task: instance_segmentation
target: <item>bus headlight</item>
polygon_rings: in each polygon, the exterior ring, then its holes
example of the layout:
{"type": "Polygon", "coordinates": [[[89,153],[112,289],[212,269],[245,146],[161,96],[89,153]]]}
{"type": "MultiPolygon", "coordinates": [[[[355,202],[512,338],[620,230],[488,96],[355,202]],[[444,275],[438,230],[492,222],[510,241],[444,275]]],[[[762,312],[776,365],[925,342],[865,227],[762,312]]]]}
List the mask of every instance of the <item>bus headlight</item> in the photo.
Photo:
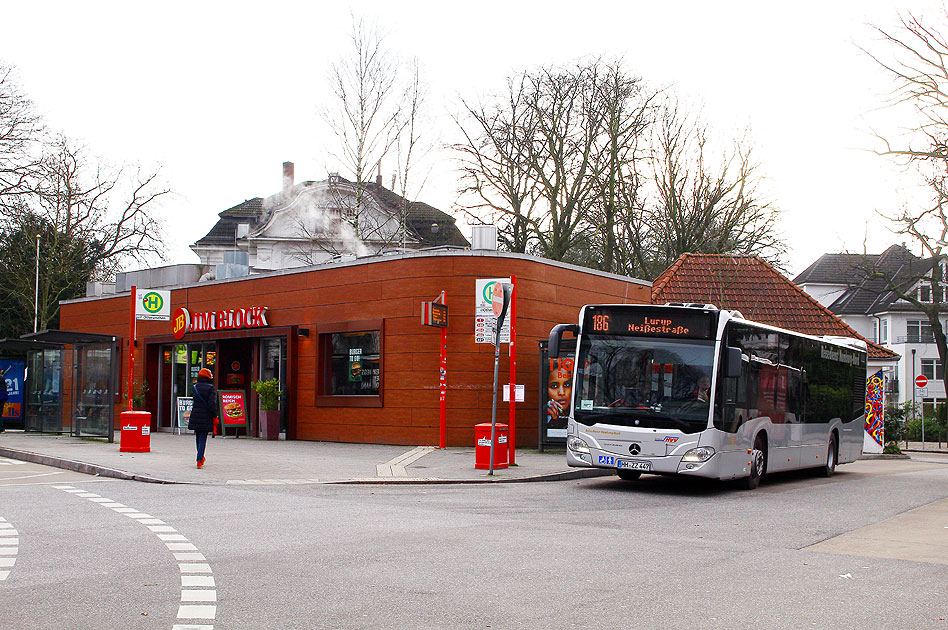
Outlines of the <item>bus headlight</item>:
{"type": "Polygon", "coordinates": [[[570,436],[567,441],[567,448],[575,453],[583,453],[587,454],[590,452],[587,444],[581,439],[575,436],[570,436]]]}
{"type": "Polygon", "coordinates": [[[684,453],[682,460],[684,462],[704,462],[710,459],[715,454],[715,450],[711,447],[702,446],[702,447],[693,448],[684,453]]]}

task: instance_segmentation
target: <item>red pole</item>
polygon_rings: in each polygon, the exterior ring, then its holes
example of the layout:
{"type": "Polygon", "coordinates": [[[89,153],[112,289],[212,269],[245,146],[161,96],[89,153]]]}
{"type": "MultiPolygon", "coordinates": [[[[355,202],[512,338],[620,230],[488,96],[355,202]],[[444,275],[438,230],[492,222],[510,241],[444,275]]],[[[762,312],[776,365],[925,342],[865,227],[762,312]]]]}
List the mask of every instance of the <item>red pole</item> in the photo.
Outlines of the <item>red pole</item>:
{"type": "Polygon", "coordinates": [[[510,276],[512,285],[510,307],[510,341],[508,346],[510,361],[509,373],[510,385],[509,415],[508,458],[509,465],[515,465],[516,410],[515,406],[516,398],[516,299],[517,295],[516,286],[516,276],[510,276]]]}
{"type": "Polygon", "coordinates": [[[134,372],[134,360],[136,327],[136,286],[131,286],[130,305],[130,325],[129,342],[128,381],[127,410],[132,411],[133,407],[132,400],[133,394],[134,372]]]}
{"type": "MultiPolygon", "coordinates": [[[[446,357],[447,327],[441,327],[441,334],[440,366],[439,387],[439,410],[440,432],[439,448],[442,449],[446,448],[447,433],[446,428],[446,357]]],[[[446,292],[442,290],[440,298],[441,303],[446,305],[446,292]]]]}

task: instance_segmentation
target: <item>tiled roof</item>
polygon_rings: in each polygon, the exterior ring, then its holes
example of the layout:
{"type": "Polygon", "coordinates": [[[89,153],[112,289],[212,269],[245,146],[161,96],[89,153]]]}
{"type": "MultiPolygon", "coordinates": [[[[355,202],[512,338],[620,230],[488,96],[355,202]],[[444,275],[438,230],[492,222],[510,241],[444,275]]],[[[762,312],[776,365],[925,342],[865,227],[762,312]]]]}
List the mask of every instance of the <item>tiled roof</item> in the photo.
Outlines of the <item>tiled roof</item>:
{"type": "Polygon", "coordinates": [[[896,359],[899,355],[883,347],[868,341],[766,262],[754,256],[737,256],[685,253],[654,281],[652,288],[652,302],[659,305],[668,302],[710,303],[722,309],[740,311],[747,319],[812,335],[832,335],[858,338],[868,342],[870,358],[896,359]]]}
{"type": "Polygon", "coordinates": [[[796,277],[792,281],[798,286],[809,283],[818,283],[850,286],[858,283],[863,279],[863,275],[857,270],[867,261],[871,264],[878,259],[879,255],[870,255],[848,254],[824,254],[796,277]]]}
{"type": "Polygon", "coordinates": [[[892,280],[906,291],[931,269],[932,262],[915,256],[902,245],[892,245],[880,255],[868,255],[851,259],[850,263],[856,271],[852,282],[846,283],[851,287],[829,306],[830,311],[839,314],[871,314],[884,312],[890,310],[900,310],[900,306],[896,304],[898,296],[888,289],[887,279],[873,276],[876,272],[892,280]]]}

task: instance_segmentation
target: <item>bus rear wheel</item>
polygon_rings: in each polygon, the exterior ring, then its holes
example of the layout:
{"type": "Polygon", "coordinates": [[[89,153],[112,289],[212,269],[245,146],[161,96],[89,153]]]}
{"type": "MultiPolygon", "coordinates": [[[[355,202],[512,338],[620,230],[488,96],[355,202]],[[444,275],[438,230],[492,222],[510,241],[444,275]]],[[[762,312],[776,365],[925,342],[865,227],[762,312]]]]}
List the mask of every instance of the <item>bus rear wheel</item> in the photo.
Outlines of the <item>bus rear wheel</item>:
{"type": "Polygon", "coordinates": [[[751,453],[750,469],[750,473],[747,478],[742,479],[740,485],[745,489],[752,490],[757,488],[766,471],[766,443],[763,436],[758,436],[755,441],[753,449],[751,453]]]}
{"type": "Polygon", "coordinates": [[[642,473],[638,471],[629,470],[625,469],[617,469],[616,473],[619,478],[626,481],[634,481],[639,479],[642,473]]]}
{"type": "Polygon", "coordinates": [[[826,456],[825,465],[819,469],[819,475],[822,477],[831,477],[835,472],[837,461],[837,445],[836,434],[831,434],[826,456]]]}

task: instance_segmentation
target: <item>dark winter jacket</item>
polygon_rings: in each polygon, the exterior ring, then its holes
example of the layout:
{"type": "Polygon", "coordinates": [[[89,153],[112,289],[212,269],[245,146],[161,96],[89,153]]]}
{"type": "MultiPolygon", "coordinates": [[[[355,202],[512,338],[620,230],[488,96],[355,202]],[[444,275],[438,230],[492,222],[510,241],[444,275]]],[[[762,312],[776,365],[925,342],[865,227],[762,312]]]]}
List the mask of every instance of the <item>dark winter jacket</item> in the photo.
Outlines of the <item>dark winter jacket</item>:
{"type": "Polygon", "coordinates": [[[192,406],[189,420],[188,429],[195,431],[202,431],[209,432],[213,430],[213,419],[219,416],[217,397],[217,393],[210,378],[205,377],[199,377],[194,387],[192,406]]]}

